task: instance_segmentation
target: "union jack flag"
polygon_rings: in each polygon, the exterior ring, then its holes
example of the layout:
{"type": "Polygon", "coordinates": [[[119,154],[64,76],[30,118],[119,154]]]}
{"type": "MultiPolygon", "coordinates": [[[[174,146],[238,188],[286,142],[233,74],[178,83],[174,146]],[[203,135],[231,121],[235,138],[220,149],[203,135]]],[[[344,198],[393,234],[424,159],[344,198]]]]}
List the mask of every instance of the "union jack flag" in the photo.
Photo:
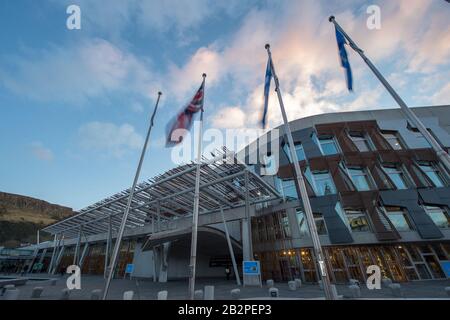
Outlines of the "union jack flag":
{"type": "Polygon", "coordinates": [[[201,110],[203,111],[204,93],[204,89],[205,81],[203,80],[202,84],[188,105],[168,124],[166,129],[167,135],[166,147],[171,147],[176,145],[182,142],[187,129],[190,130],[193,120],[194,115],[201,110]]]}

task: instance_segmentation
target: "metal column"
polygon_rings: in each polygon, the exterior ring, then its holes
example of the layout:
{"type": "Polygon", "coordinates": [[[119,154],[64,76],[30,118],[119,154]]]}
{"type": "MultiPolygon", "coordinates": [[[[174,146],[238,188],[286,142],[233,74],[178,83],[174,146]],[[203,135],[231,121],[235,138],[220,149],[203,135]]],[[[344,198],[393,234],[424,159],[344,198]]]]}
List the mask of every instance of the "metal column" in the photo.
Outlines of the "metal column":
{"type": "Polygon", "coordinates": [[[105,254],[104,273],[104,278],[106,278],[107,274],[109,258],[110,256],[110,252],[112,237],[112,219],[110,215],[109,219],[109,223],[107,239],[105,254]]]}
{"type": "Polygon", "coordinates": [[[82,230],[82,226],[81,224],[79,231],[79,233],[77,242],[74,254],[73,261],[73,265],[78,265],[79,261],[79,254],[81,242],[82,230]]]}
{"type": "Polygon", "coordinates": [[[57,244],[58,234],[56,234],[54,235],[53,250],[51,260],[49,266],[47,270],[47,273],[50,274],[52,269],[56,253],[57,248],[57,244]]]}
{"type": "Polygon", "coordinates": [[[241,283],[239,274],[235,258],[234,252],[229,234],[229,233],[228,229],[223,210],[223,208],[221,208],[221,213],[224,227],[226,236],[227,243],[229,248],[231,258],[236,279],[237,285],[241,287],[241,283]]]}
{"type": "Polygon", "coordinates": [[[249,190],[249,174],[248,170],[245,170],[244,180],[245,186],[245,215],[247,222],[248,236],[249,246],[249,250],[250,260],[254,260],[252,241],[251,219],[250,214],[249,190]]]}

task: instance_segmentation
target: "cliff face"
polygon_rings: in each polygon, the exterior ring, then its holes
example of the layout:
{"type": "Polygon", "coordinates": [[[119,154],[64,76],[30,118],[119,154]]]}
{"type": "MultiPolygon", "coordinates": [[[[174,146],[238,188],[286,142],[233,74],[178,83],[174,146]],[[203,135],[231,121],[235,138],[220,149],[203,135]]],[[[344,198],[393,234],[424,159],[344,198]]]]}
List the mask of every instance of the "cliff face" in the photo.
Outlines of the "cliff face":
{"type": "MultiPolygon", "coordinates": [[[[74,214],[71,208],[49,203],[45,201],[24,196],[0,192],[0,246],[11,247],[16,247],[23,243],[35,243],[37,230],[43,227],[65,218],[74,214]]],[[[49,236],[41,233],[41,241],[49,240],[49,236]]]]}

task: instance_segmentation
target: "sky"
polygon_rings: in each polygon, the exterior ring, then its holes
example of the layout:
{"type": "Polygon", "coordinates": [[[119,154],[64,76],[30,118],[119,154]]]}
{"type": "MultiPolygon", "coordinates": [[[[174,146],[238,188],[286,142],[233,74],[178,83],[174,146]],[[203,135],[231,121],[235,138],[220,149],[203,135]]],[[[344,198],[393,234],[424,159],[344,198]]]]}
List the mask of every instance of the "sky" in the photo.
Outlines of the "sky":
{"type": "MultiPolygon", "coordinates": [[[[346,0],[265,0],[188,0],[147,1],[143,0],[2,0],[0,4],[0,177],[0,191],[21,194],[80,209],[129,187],[132,182],[152,110],[159,90],[163,94],[141,174],[141,181],[174,167],[171,157],[172,149],[165,148],[165,128],[168,122],[191,98],[200,84],[202,73],[207,73],[205,98],[205,128],[244,130],[258,130],[263,99],[264,79],[267,55],[263,45],[270,43],[289,120],[320,113],[397,107],[394,102],[357,54],[347,48],[353,71],[354,91],[350,93],[346,90],[344,70],[340,66],[333,26],[327,20],[332,13],[340,24],[387,78],[409,106],[441,105],[450,103],[450,4],[443,0],[346,0]],[[81,30],[68,30],[66,8],[73,3],[81,8],[81,30]],[[371,4],[380,7],[380,29],[369,29],[367,9],[371,4]]],[[[278,126],[282,121],[275,94],[271,92],[269,106],[268,129],[278,126]]]]}

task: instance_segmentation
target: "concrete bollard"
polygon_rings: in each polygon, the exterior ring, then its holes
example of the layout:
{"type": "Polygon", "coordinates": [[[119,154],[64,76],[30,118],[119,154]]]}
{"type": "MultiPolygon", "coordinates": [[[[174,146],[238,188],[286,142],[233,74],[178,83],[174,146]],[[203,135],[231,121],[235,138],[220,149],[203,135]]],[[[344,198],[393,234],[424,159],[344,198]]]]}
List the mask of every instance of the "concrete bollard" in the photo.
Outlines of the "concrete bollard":
{"type": "Polygon", "coordinates": [[[388,287],[392,284],[392,280],[389,278],[383,278],[381,281],[381,282],[384,287],[388,287]]]}
{"type": "Polygon", "coordinates": [[[64,288],[63,290],[62,288],[61,294],[59,298],[59,300],[69,300],[70,296],[70,290],[68,288],[64,288]]]}
{"type": "Polygon", "coordinates": [[[40,298],[41,295],[44,289],[43,287],[36,287],[34,288],[33,288],[31,296],[32,299],[36,299],[40,298]]]}
{"type": "Polygon", "coordinates": [[[296,287],[299,288],[302,286],[302,282],[301,279],[296,278],[295,280],[294,278],[295,284],[296,282],[296,287]]]}
{"type": "Polygon", "coordinates": [[[324,290],[323,283],[322,279],[321,281],[320,279],[318,282],[320,290],[324,290]]]}
{"type": "Polygon", "coordinates": [[[231,290],[231,298],[236,300],[240,298],[240,289],[235,289],[231,290]]]}
{"type": "Polygon", "coordinates": [[[157,296],[157,300],[167,300],[168,296],[168,291],[165,290],[163,291],[158,292],[157,296]]]}
{"type": "Polygon", "coordinates": [[[204,289],[204,300],[214,300],[214,286],[205,286],[204,289]]]}
{"type": "Polygon", "coordinates": [[[195,290],[194,293],[194,300],[202,300],[204,298],[203,291],[204,290],[195,290]]]}
{"type": "Polygon", "coordinates": [[[353,279],[349,279],[349,285],[355,285],[360,286],[360,284],[359,280],[353,279]]]}
{"type": "Polygon", "coordinates": [[[450,296],[450,287],[446,287],[445,290],[448,296],[450,296]]]}
{"type": "Polygon", "coordinates": [[[269,288],[269,297],[274,298],[280,297],[279,296],[279,290],[277,288],[271,287],[273,288],[269,288]]]}
{"type": "Polygon", "coordinates": [[[391,294],[395,297],[403,297],[403,294],[401,289],[401,285],[397,283],[393,283],[389,285],[389,289],[391,290],[391,294]]]}
{"type": "Polygon", "coordinates": [[[9,289],[5,291],[4,296],[4,300],[17,300],[19,299],[19,295],[20,291],[19,289],[12,288],[14,289],[9,289]]]}
{"type": "Polygon", "coordinates": [[[2,288],[1,295],[3,296],[7,290],[10,290],[15,289],[15,285],[11,284],[7,285],[6,285],[2,288]]]}
{"type": "Polygon", "coordinates": [[[133,300],[134,292],[132,291],[125,291],[123,295],[123,300],[133,300]]]}
{"type": "Polygon", "coordinates": [[[296,291],[297,287],[296,282],[294,281],[289,281],[288,284],[289,290],[292,291],[296,291]]]}
{"type": "Polygon", "coordinates": [[[360,298],[361,296],[361,291],[359,286],[355,285],[349,285],[348,287],[350,290],[350,294],[351,298],[360,298]]]}
{"type": "Polygon", "coordinates": [[[270,288],[274,287],[274,280],[270,279],[266,281],[266,285],[270,288]]]}
{"type": "Polygon", "coordinates": [[[90,301],[91,300],[100,300],[102,295],[102,290],[100,289],[95,289],[91,291],[90,301]]]}

